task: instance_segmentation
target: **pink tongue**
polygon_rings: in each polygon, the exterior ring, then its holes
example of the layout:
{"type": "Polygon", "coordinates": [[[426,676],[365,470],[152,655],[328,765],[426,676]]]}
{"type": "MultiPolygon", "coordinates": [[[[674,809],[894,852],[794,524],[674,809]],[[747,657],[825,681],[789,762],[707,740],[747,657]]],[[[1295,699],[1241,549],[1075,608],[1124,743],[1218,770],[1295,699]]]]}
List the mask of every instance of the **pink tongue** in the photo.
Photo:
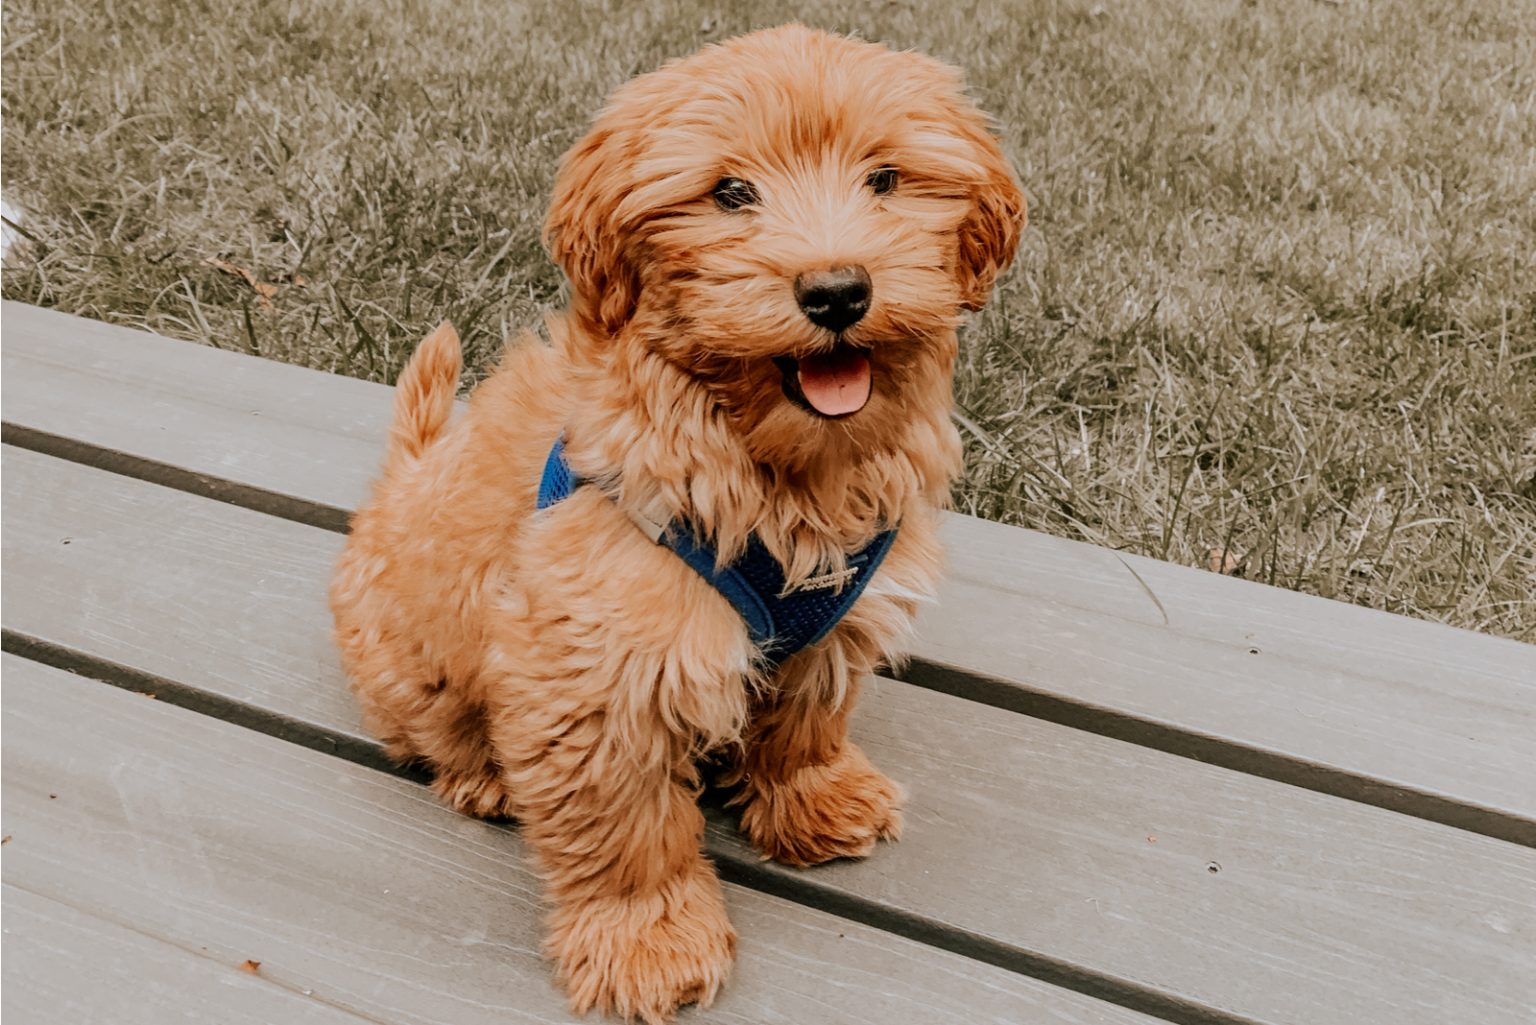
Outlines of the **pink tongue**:
{"type": "Polygon", "coordinates": [[[871,377],[869,360],[866,355],[848,347],[840,347],[832,353],[800,358],[798,371],[800,389],[807,401],[822,415],[835,416],[857,412],[867,403],[871,390],[871,377]]]}

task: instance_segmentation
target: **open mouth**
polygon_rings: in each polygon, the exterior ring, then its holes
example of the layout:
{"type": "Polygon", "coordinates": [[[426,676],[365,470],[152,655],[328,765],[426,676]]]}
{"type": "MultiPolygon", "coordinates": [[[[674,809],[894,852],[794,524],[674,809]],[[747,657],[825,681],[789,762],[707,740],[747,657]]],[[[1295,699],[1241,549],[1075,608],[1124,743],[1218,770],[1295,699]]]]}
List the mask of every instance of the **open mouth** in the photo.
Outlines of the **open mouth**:
{"type": "Polygon", "coordinates": [[[775,357],[774,361],[783,375],[783,389],[787,398],[808,411],[826,418],[845,417],[857,412],[867,405],[873,381],[868,351],[840,341],[830,350],[797,358],[789,356],[775,357]]]}

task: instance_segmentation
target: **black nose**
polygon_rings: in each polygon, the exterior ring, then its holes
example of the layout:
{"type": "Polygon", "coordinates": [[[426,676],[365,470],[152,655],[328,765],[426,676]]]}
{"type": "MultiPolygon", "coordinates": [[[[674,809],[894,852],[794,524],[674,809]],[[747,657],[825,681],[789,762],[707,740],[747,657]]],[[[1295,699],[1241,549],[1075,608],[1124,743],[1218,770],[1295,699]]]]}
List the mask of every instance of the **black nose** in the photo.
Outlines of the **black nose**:
{"type": "Polygon", "coordinates": [[[794,281],[794,291],[797,302],[808,318],[817,325],[839,333],[860,320],[869,309],[872,290],[870,277],[862,267],[854,266],[824,271],[807,272],[799,275],[794,281]]]}

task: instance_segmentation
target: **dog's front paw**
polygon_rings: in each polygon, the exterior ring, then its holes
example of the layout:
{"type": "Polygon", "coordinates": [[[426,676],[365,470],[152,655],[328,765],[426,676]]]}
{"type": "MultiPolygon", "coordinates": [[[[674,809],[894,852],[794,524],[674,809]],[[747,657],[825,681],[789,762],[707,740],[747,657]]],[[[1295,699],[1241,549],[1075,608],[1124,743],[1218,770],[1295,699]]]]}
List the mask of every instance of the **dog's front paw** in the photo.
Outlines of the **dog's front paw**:
{"type": "Polygon", "coordinates": [[[855,858],[869,855],[878,839],[898,840],[902,822],[900,807],[906,796],[900,787],[873,766],[858,747],[848,742],[836,759],[826,764],[802,766],[776,779],[752,778],[746,782],[742,798],[745,807],[740,824],[750,840],[765,856],[790,865],[807,866],[842,857],[855,858]]]}
{"type": "Polygon", "coordinates": [[[708,1007],[728,973],[735,954],[736,935],[727,917],[718,880],[705,863],[695,871],[648,897],[608,897],[564,903],[554,912],[549,947],[575,1012],[581,1014],[593,1008],[652,1025],[667,1023],[679,1007],[693,1002],[708,1007]]]}

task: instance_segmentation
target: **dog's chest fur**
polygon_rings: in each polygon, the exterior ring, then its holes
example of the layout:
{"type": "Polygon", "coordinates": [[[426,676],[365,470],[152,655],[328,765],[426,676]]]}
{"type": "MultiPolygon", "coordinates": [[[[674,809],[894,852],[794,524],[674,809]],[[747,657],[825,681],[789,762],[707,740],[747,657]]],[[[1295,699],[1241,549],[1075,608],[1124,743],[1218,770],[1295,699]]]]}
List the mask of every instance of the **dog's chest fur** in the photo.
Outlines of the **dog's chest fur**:
{"type": "Polygon", "coordinates": [[[373,607],[372,620],[392,635],[417,638],[433,677],[462,690],[477,707],[514,709],[553,706],[569,715],[665,722],[669,730],[705,747],[734,742],[746,727],[753,701],[766,694],[811,693],[819,700],[839,704],[857,680],[900,652],[919,603],[934,592],[941,562],[932,510],[917,509],[903,521],[899,537],[859,601],[825,639],[776,670],[763,664],[737,610],[671,551],[655,544],[596,488],[583,488],[550,510],[534,510],[544,458],[569,416],[559,357],[546,347],[525,346],[510,353],[502,368],[476,390],[469,413],[402,479],[387,481],[355,522],[353,550],[373,557],[343,559],[342,586],[373,607]]]}

